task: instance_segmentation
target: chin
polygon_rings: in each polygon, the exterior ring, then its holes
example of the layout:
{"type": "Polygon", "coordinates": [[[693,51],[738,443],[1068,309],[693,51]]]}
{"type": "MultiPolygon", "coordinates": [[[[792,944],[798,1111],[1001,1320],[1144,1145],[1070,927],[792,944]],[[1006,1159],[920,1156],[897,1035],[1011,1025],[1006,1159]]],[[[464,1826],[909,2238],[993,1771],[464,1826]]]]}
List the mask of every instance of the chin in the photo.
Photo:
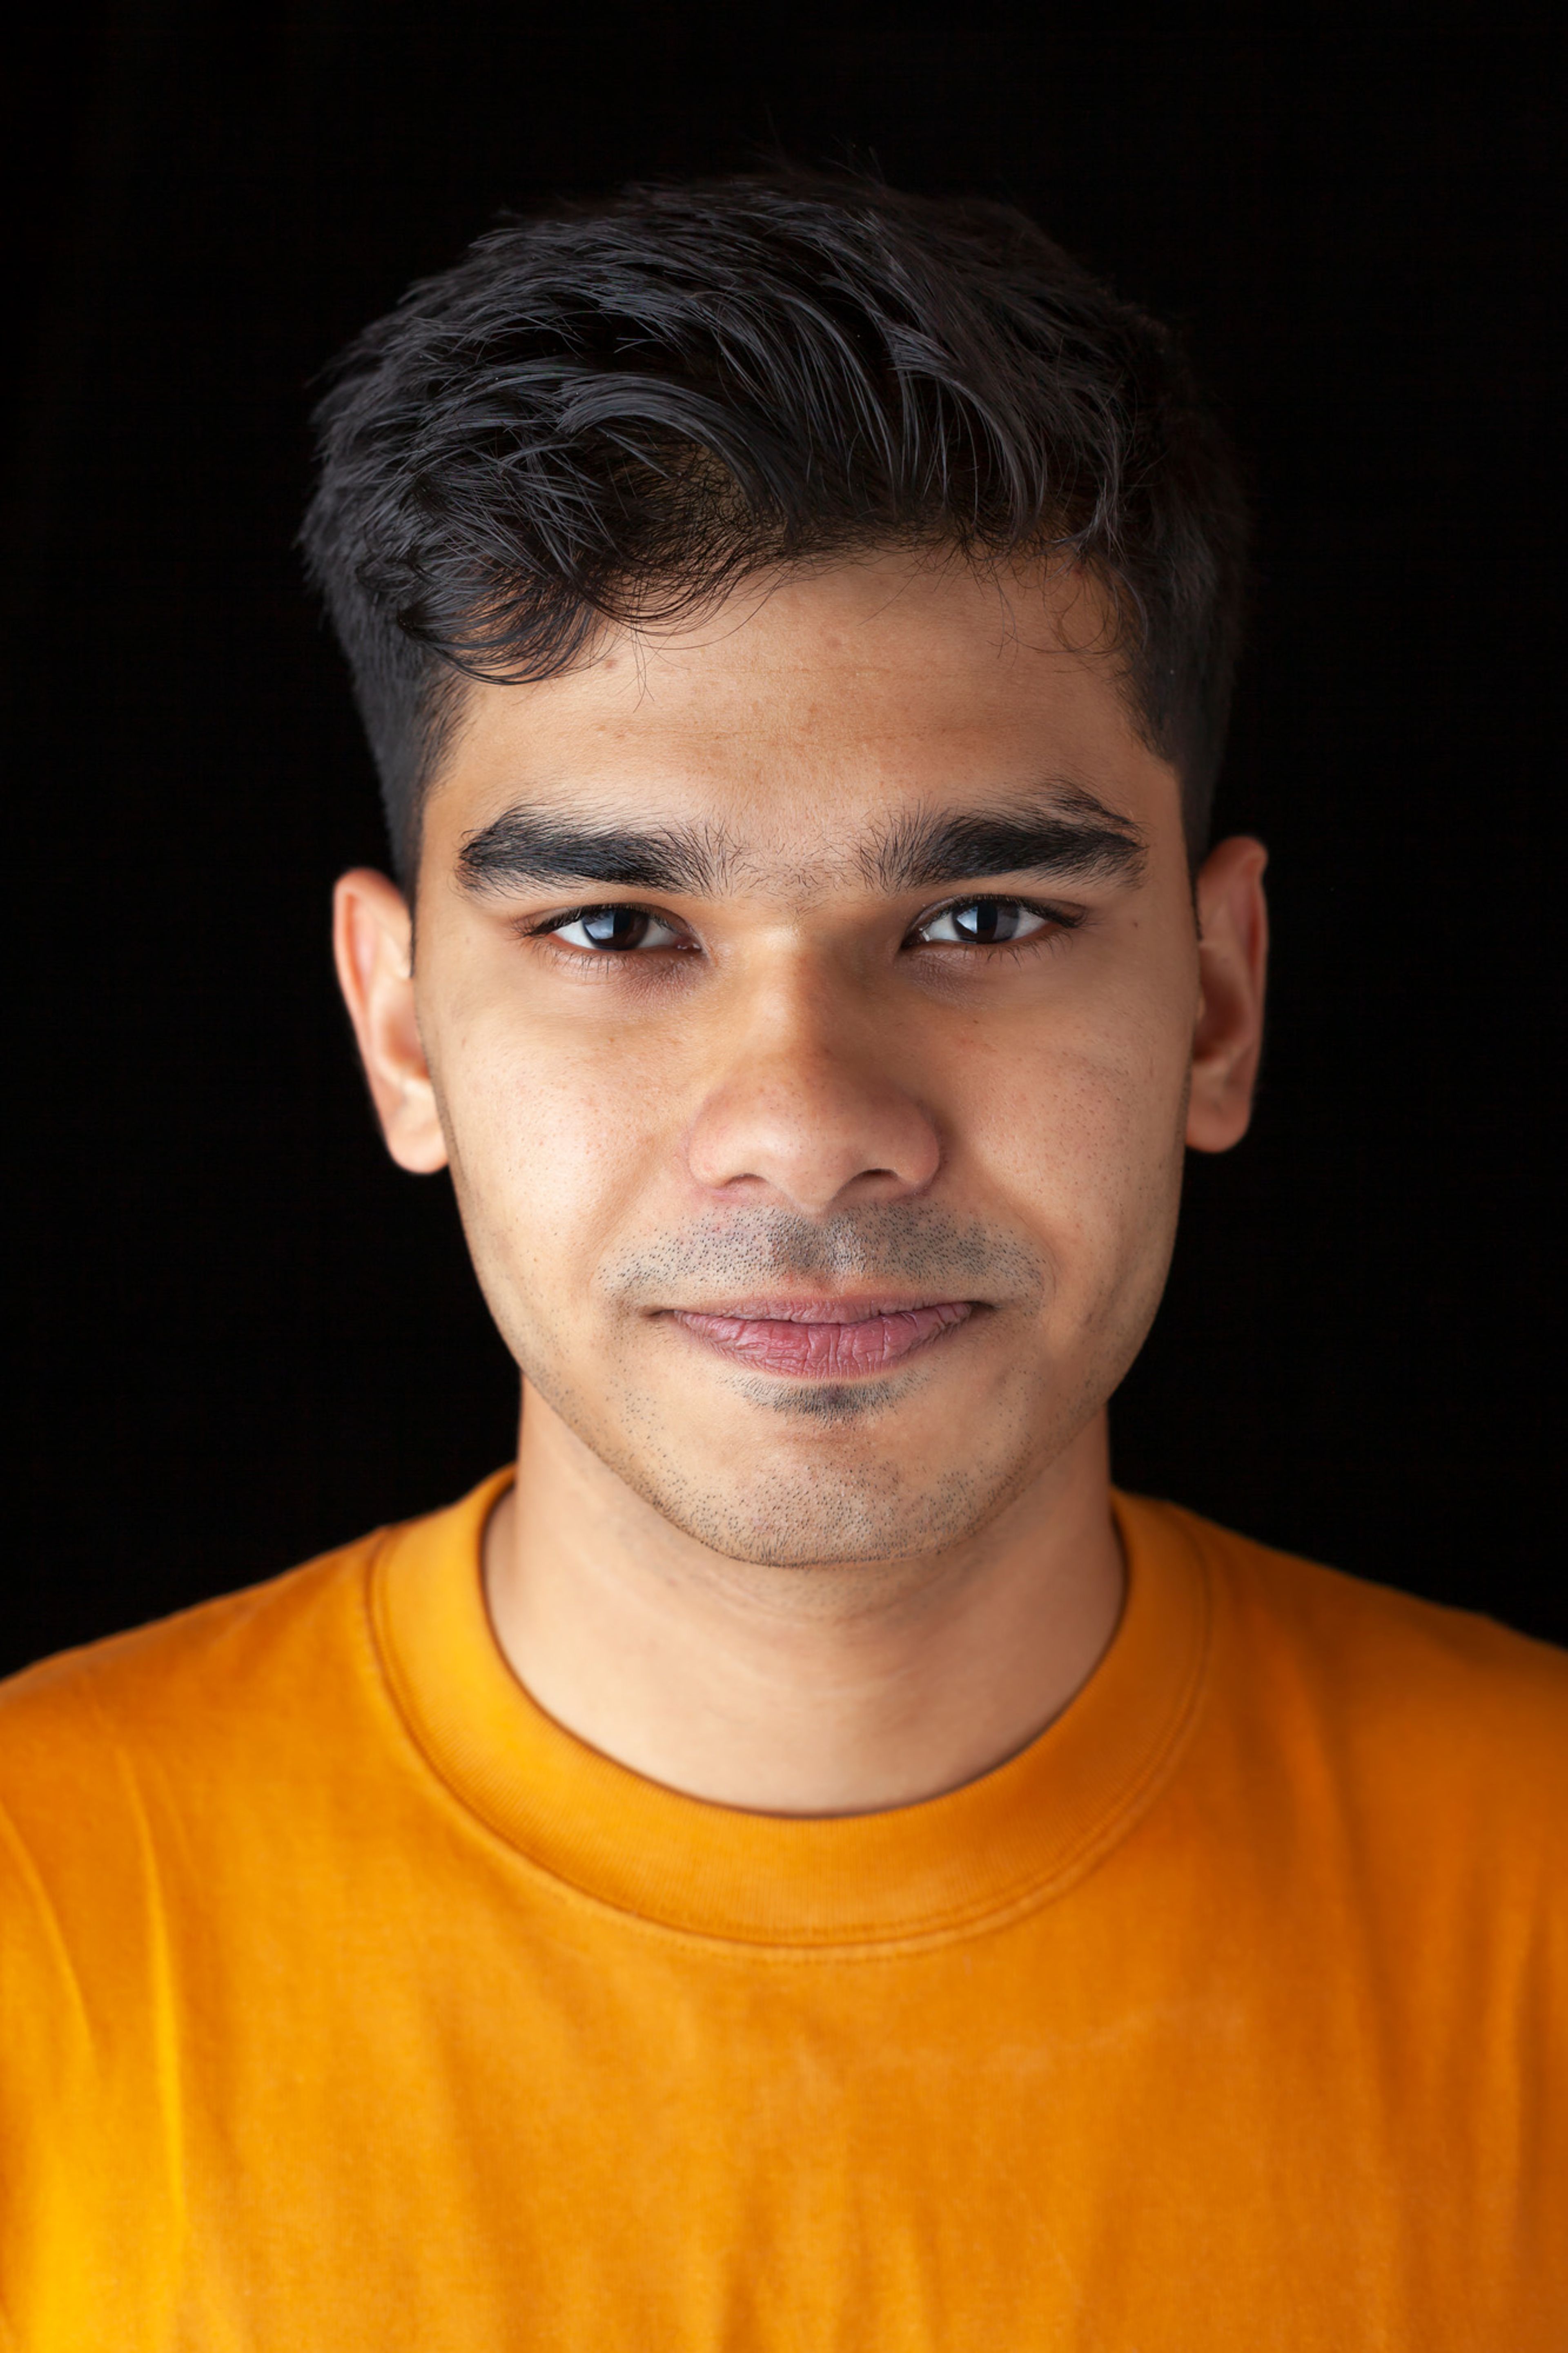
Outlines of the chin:
{"type": "Polygon", "coordinates": [[[917,1474],[887,1459],[849,1462],[795,1459],[753,1463],[737,1479],[732,1464],[705,1479],[696,1462],[675,1472],[621,1462],[614,1466],[673,1526],[721,1556],[752,1566],[805,1569],[909,1559],[948,1550],[979,1533],[1027,1480],[1023,1466],[933,1470],[924,1461],[917,1474]]]}

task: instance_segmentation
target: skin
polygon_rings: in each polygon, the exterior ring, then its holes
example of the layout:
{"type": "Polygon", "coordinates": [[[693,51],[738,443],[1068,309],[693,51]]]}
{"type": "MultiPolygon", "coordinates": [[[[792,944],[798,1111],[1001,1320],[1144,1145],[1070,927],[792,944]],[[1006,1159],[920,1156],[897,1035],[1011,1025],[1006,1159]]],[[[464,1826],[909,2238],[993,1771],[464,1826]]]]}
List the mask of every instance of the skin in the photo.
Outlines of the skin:
{"type": "Polygon", "coordinates": [[[1260,844],[1227,839],[1189,877],[1175,773],[1139,736],[1100,599],[1089,584],[895,555],[754,585],[689,628],[605,638],[590,662],[542,686],[475,686],[426,805],[415,959],[405,899],[376,872],[345,875],[335,899],[338,969],[389,1150],[409,1170],[450,1169],[480,1282],[524,1377],[517,1487],[491,1516],[484,1567],[492,1623],[508,1662],[542,1706],[582,1738],[655,1780],[727,1805],[802,1815],[882,1810],[960,1786],[1025,1746],[1082,1687],[1115,1631],[1124,1577],[1110,1507],[1105,1408],[1156,1312],[1175,1231],[1184,1148],[1226,1149],[1247,1126],[1260,1039],[1266,940],[1260,844]],[[901,831],[998,807],[1122,845],[1050,872],[1003,870],[946,886],[881,871],[901,831]],[[552,824],[695,836],[718,871],[639,889],[521,871],[484,849],[552,824]]]}

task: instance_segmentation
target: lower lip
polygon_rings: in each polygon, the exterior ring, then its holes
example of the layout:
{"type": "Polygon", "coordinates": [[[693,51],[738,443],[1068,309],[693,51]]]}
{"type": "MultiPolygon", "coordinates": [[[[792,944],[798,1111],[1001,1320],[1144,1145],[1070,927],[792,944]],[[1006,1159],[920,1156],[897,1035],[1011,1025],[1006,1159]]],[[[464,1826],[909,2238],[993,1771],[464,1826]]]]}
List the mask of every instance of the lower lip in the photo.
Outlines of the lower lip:
{"type": "Polygon", "coordinates": [[[884,1373],[969,1319],[973,1310],[970,1303],[951,1302],[860,1315],[834,1314],[829,1307],[784,1317],[674,1312],[673,1320],[710,1348],[750,1368],[819,1381],[844,1379],[884,1373]]]}

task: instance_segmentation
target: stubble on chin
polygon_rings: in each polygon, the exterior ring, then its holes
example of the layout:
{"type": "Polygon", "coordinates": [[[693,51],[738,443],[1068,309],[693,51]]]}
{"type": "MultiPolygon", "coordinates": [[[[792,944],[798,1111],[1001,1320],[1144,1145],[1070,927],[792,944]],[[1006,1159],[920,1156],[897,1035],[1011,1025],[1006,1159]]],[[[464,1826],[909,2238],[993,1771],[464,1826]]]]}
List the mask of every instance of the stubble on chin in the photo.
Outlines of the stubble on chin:
{"type": "Polygon", "coordinates": [[[818,1221],[766,1209],[713,1221],[666,1237],[605,1265],[593,1286],[600,1337],[590,1381],[570,1377],[566,1335],[536,1322],[531,1345],[515,1351],[531,1386],[600,1462],[673,1528],[723,1558],[761,1568],[826,1569],[942,1554],[972,1538],[1026,1491],[1104,1399],[1094,1372],[1058,1388],[1059,1372],[1039,1358],[1041,1317],[1055,1287],[1047,1261],[1015,1238],[925,1204],[902,1204],[818,1221]],[[931,1294],[998,1299],[996,1345],[1008,1329],[1021,1349],[1014,1374],[994,1384],[966,1369],[932,1444],[931,1404],[950,1389],[941,1358],[951,1341],[935,1340],[930,1356],[883,1379],[821,1383],[717,1372],[666,1351],[659,1311],[685,1302],[754,1293],[770,1282],[824,1281],[925,1287],[931,1294]],[[979,1428],[973,1425],[977,1389],[988,1399],[979,1428]]]}

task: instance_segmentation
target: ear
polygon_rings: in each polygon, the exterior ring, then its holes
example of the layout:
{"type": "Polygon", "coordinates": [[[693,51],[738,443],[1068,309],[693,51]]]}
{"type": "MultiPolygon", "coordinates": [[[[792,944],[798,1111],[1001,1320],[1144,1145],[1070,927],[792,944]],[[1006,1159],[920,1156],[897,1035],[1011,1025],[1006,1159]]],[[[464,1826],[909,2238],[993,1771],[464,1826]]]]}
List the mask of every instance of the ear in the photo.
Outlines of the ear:
{"type": "Polygon", "coordinates": [[[416,1173],[429,1173],[445,1166],[447,1155],[434,1090],[416,1018],[410,912],[401,893],[385,876],[366,868],[342,875],[334,890],[333,947],[338,976],[387,1148],[400,1166],[416,1173]]]}
{"type": "Polygon", "coordinates": [[[1210,1152],[1226,1149],[1240,1139],[1249,1124],[1261,1047],[1268,945],[1268,915],[1262,881],[1268,853],[1258,840],[1237,836],[1221,842],[1209,855],[1197,877],[1196,898],[1199,935],[1200,1005],[1194,1039],[1186,1140],[1193,1148],[1210,1152]]]}

